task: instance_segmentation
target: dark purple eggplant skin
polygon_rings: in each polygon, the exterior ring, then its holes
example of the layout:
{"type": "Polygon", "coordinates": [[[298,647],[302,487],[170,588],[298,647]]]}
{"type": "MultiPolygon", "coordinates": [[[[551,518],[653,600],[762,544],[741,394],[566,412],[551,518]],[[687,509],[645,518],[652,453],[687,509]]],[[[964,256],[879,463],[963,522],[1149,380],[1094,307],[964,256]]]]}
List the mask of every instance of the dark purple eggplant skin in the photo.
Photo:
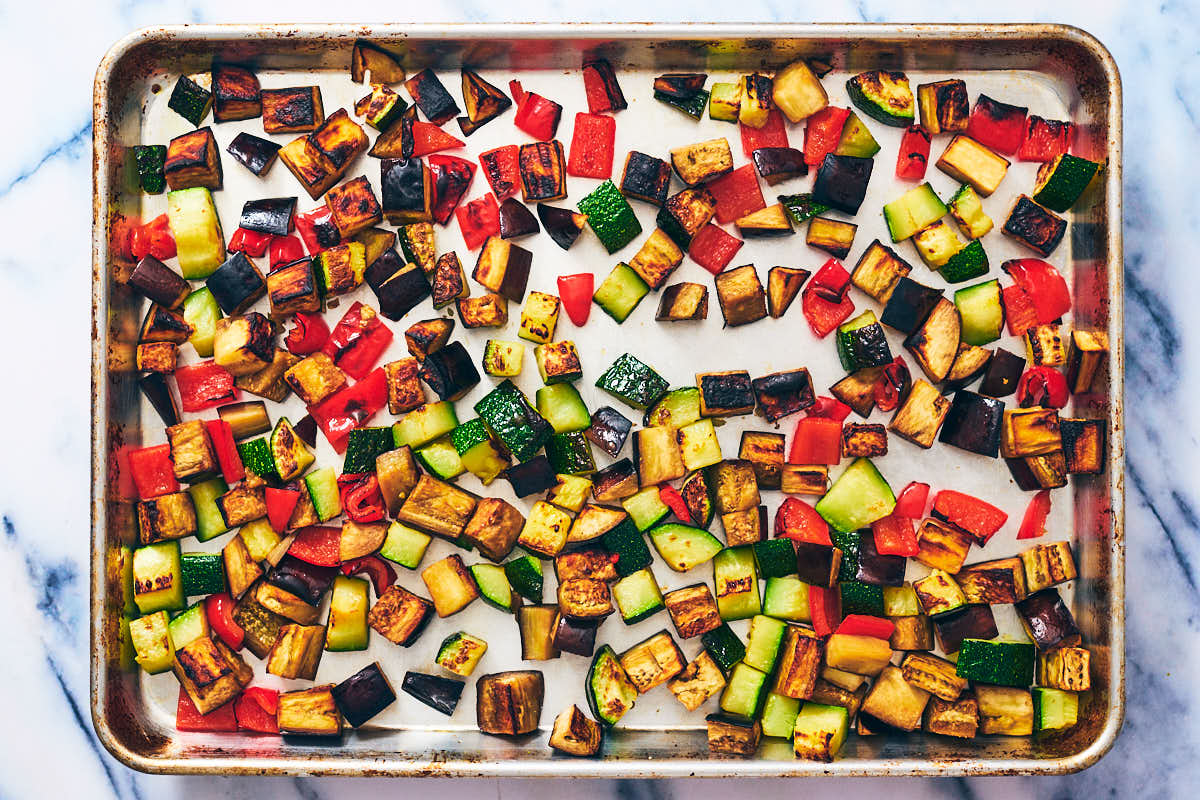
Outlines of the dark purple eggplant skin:
{"type": "Polygon", "coordinates": [[[939,615],[933,620],[938,641],[946,654],[957,652],[963,639],[969,638],[992,639],[999,635],[990,605],[976,605],[972,604],[958,610],[939,615]]]}
{"type": "Polygon", "coordinates": [[[756,401],[748,371],[730,374],[710,374],[701,376],[699,389],[710,407],[717,409],[728,409],[753,407],[756,401]]]}
{"type": "Polygon", "coordinates": [[[535,216],[523,203],[511,197],[499,205],[499,213],[500,235],[502,239],[511,239],[538,233],[541,229],[535,216]]]}
{"type": "Polygon", "coordinates": [[[554,646],[564,652],[590,657],[594,652],[596,635],[598,624],[571,620],[565,617],[559,616],[554,636],[554,646]]]}
{"type": "Polygon", "coordinates": [[[798,579],[807,584],[829,588],[836,585],[840,561],[839,550],[831,545],[793,540],[796,553],[798,579]]]}
{"type": "Polygon", "coordinates": [[[1016,202],[1002,229],[1004,233],[1017,239],[1043,257],[1049,257],[1063,239],[1066,228],[1066,221],[1022,194],[1016,202]]]}
{"type": "Polygon", "coordinates": [[[353,727],[361,726],[394,702],[397,697],[377,661],[362,669],[330,689],[334,700],[344,719],[353,727]]]}
{"type": "Polygon", "coordinates": [[[955,395],[939,435],[939,441],[977,454],[994,458],[998,458],[1003,416],[1005,405],[1003,401],[966,390],[959,390],[955,395]]]}
{"type": "Polygon", "coordinates": [[[707,74],[699,73],[667,73],[654,78],[653,87],[654,91],[659,92],[673,98],[685,99],[692,98],[702,90],[707,79],[707,74]]]}
{"type": "Polygon", "coordinates": [[[239,222],[239,227],[252,231],[279,236],[287,236],[293,230],[293,220],[298,197],[273,198],[245,201],[239,222]]]}
{"type": "Polygon", "coordinates": [[[149,373],[142,376],[139,380],[139,388],[163,421],[166,426],[170,426],[178,424],[180,420],[180,405],[165,375],[161,373],[149,373]]]}
{"type": "Polygon", "coordinates": [[[382,253],[372,264],[368,266],[364,274],[364,280],[377,295],[381,286],[386,281],[402,269],[405,265],[405,261],[393,247],[382,253]]]}
{"type": "Polygon", "coordinates": [[[639,200],[661,207],[666,200],[670,186],[671,168],[667,161],[636,151],[631,151],[627,157],[621,180],[620,191],[627,197],[639,200]]]}
{"type": "Polygon", "coordinates": [[[452,715],[461,696],[465,682],[434,675],[408,671],[402,681],[402,690],[431,708],[448,716],[452,715]]]}
{"type": "Polygon", "coordinates": [[[411,212],[422,212],[426,206],[424,165],[420,157],[406,159],[385,159],[381,161],[382,208],[384,213],[411,212]]]}
{"type": "Polygon", "coordinates": [[[480,376],[470,356],[461,342],[455,340],[436,352],[428,355],[421,369],[421,377],[441,400],[451,400],[459,398],[480,381],[480,376]]]}
{"type": "Polygon", "coordinates": [[[430,122],[440,126],[459,114],[461,110],[433,71],[429,69],[425,69],[408,79],[405,83],[417,106],[430,122]]]}
{"type": "Polygon", "coordinates": [[[152,256],[147,254],[136,266],[129,278],[128,284],[153,302],[167,309],[178,309],[191,290],[189,282],[180,275],[152,256]]]}
{"type": "Polygon", "coordinates": [[[840,156],[830,153],[826,157],[815,178],[812,193],[814,201],[851,215],[856,215],[864,199],[873,168],[873,159],[848,156],[840,156]]]}
{"type": "Polygon", "coordinates": [[[307,414],[302,418],[293,426],[294,432],[310,447],[315,447],[317,430],[317,426],[314,418],[307,414]]]}
{"type": "Polygon", "coordinates": [[[1081,641],[1081,635],[1071,612],[1062,599],[1057,588],[1049,588],[1029,596],[1015,604],[1016,609],[1021,618],[1025,628],[1039,650],[1046,651],[1062,646],[1077,646],[1081,641]]]}
{"type": "Polygon", "coordinates": [[[980,394],[996,398],[1005,397],[1015,392],[1019,379],[1025,368],[1026,360],[1023,356],[1016,355],[1002,348],[996,348],[989,362],[979,389],[980,394]]]}
{"type": "Polygon", "coordinates": [[[881,323],[905,334],[910,334],[922,326],[937,303],[943,296],[943,291],[925,286],[905,276],[899,281],[880,318],[881,323]]]}
{"type": "Polygon", "coordinates": [[[289,592],[311,605],[318,605],[323,595],[330,587],[339,570],[335,567],[326,567],[310,564],[290,555],[285,555],[268,576],[268,582],[272,585],[289,592]]]}
{"type": "Polygon", "coordinates": [[[876,549],[873,534],[868,530],[861,532],[858,559],[858,570],[855,580],[864,583],[881,586],[901,586],[904,582],[907,558],[902,556],[880,554],[876,549]]]}
{"type": "Polygon", "coordinates": [[[544,454],[540,454],[528,461],[511,466],[505,472],[505,477],[509,481],[516,496],[522,498],[548,490],[557,484],[557,477],[548,460],[544,454]]]}
{"type": "Polygon", "coordinates": [[[808,166],[804,159],[802,152],[794,148],[786,147],[767,147],[755,150],[752,154],[752,159],[759,174],[768,184],[772,186],[784,181],[808,175],[808,166]]]}
{"type": "Polygon", "coordinates": [[[591,419],[591,425],[585,433],[588,439],[610,456],[615,457],[621,450],[632,428],[632,421],[610,406],[602,406],[593,413],[591,419]]]}
{"type": "Polygon", "coordinates": [[[752,380],[752,387],[755,397],[758,412],[770,422],[774,422],[784,417],[815,405],[815,394],[810,374],[807,369],[802,368],[794,370],[769,374],[752,380]]]}
{"type": "Polygon", "coordinates": [[[380,313],[389,320],[398,321],[413,308],[430,295],[431,289],[427,276],[420,267],[415,265],[407,269],[403,267],[383,282],[376,291],[380,304],[380,313]]]}
{"type": "Polygon", "coordinates": [[[234,253],[206,279],[205,283],[224,313],[231,316],[239,314],[263,296],[266,290],[265,280],[258,268],[245,254],[239,251],[234,253]]]}
{"type": "Polygon", "coordinates": [[[611,486],[617,484],[631,476],[636,477],[636,470],[631,459],[623,458],[592,474],[595,493],[602,494],[611,486]]]}
{"type": "Polygon", "coordinates": [[[510,246],[505,274],[498,293],[517,304],[523,302],[532,263],[532,252],[514,244],[510,246]]]}
{"type": "Polygon", "coordinates": [[[256,176],[263,176],[274,162],[281,147],[280,145],[245,132],[240,132],[226,149],[234,158],[256,176]]]}
{"type": "Polygon", "coordinates": [[[553,241],[564,250],[569,250],[582,232],[582,225],[577,224],[575,213],[567,209],[551,206],[540,202],[537,206],[537,215],[546,231],[553,241]]]}

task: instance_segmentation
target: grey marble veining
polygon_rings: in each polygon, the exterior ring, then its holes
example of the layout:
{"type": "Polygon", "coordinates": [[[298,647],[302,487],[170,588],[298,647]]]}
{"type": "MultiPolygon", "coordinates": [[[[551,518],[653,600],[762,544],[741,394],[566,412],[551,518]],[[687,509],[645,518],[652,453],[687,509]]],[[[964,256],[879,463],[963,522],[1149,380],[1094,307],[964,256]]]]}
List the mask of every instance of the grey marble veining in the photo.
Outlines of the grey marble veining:
{"type": "Polygon", "coordinates": [[[1198,3],[1016,2],[954,5],[926,0],[829,0],[818,5],[756,0],[737,4],[609,2],[583,5],[555,0],[527,0],[503,6],[471,0],[387,7],[358,0],[338,2],[336,14],[347,21],[403,16],[417,20],[722,19],[777,21],[1052,21],[1073,23],[1097,35],[1112,50],[1122,71],[1125,93],[1125,203],[1127,316],[1128,712],[1124,731],[1113,752],[1093,768],[1071,778],[808,782],[799,787],[779,781],[749,784],[662,782],[379,781],[316,779],[228,779],[152,777],[134,774],[107,756],[92,734],[87,700],[88,353],[91,73],[109,44],[127,31],[145,24],[193,21],[328,21],[328,3],[294,0],[275,9],[227,0],[99,1],[83,6],[59,0],[5,5],[0,13],[7,121],[0,134],[0,218],[5,234],[0,252],[0,294],[6,305],[0,325],[9,390],[0,395],[6,479],[0,481],[0,606],[8,612],[0,674],[6,721],[0,736],[0,797],[332,798],[378,792],[454,797],[611,797],[617,800],[715,800],[734,792],[839,794],[846,797],[942,798],[1190,797],[1199,779],[1200,697],[1192,670],[1200,661],[1200,495],[1196,481],[1200,427],[1193,400],[1200,392],[1200,322],[1195,265],[1195,190],[1200,174],[1194,153],[1200,116],[1198,3]]]}

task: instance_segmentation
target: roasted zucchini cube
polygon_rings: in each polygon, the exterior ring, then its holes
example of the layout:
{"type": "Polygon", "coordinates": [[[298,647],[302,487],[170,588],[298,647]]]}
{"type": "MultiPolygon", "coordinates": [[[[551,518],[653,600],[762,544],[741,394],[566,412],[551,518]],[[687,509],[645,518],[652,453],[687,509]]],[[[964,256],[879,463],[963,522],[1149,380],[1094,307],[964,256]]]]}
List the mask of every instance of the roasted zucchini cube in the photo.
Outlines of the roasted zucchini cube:
{"type": "Polygon", "coordinates": [[[1066,344],[1063,338],[1063,326],[1058,323],[1048,323],[1029,328],[1024,334],[1028,362],[1035,366],[1061,367],[1067,363],[1066,344]]]}
{"type": "Polygon", "coordinates": [[[733,167],[732,155],[727,138],[722,137],[670,150],[672,165],[680,179],[688,186],[695,186],[712,180],[732,171],[733,167]]]}
{"type": "Polygon", "coordinates": [[[743,76],[740,82],[742,88],[738,119],[741,124],[757,129],[762,128],[767,122],[769,113],[774,107],[772,98],[773,92],[773,81],[770,77],[757,73],[743,76]]]}
{"type": "Polygon", "coordinates": [[[668,199],[656,217],[657,226],[662,230],[681,248],[687,248],[694,237],[714,216],[716,208],[716,199],[708,189],[701,187],[686,189],[668,199]]]}
{"type": "Polygon", "coordinates": [[[226,64],[215,64],[212,69],[213,116],[216,122],[236,121],[254,118],[263,113],[263,106],[260,83],[256,75],[245,67],[226,64]]]}
{"type": "Polygon", "coordinates": [[[179,539],[196,533],[198,529],[195,509],[191,495],[184,491],[164,495],[148,500],[140,501],[137,506],[138,523],[141,544],[149,544],[159,541],[179,539]]]}
{"type": "Polygon", "coordinates": [[[140,186],[143,191],[149,194],[158,194],[163,192],[166,185],[165,181],[164,170],[167,148],[162,145],[135,145],[131,150],[140,186]]]}
{"type": "Polygon", "coordinates": [[[234,528],[267,516],[267,511],[263,487],[250,488],[243,484],[218,497],[215,501],[227,528],[234,528]]]}
{"type": "Polygon", "coordinates": [[[382,218],[382,209],[367,178],[363,175],[329,190],[324,198],[334,224],[344,241],[380,222],[382,218]]]}
{"type": "Polygon", "coordinates": [[[270,314],[273,319],[280,320],[298,312],[313,313],[321,311],[321,298],[311,259],[306,258],[277,268],[268,274],[265,279],[268,298],[270,303],[270,314]]]}
{"type": "Polygon", "coordinates": [[[431,618],[434,607],[430,601],[420,597],[397,585],[392,585],[377,600],[368,613],[367,621],[370,627],[390,641],[404,647],[410,646],[425,628],[431,618]]]}
{"type": "Polygon", "coordinates": [[[668,682],[668,687],[677,700],[689,711],[694,711],[712,697],[722,691],[726,684],[724,675],[707,650],[701,650],[697,657],[691,661],[677,677],[668,682]]]}
{"type": "Polygon", "coordinates": [[[1065,220],[1023,194],[1018,197],[1003,226],[1002,233],[1020,242],[1036,252],[1044,258],[1049,256],[1056,248],[1063,238],[1067,225],[1065,220]]]}
{"type": "Polygon", "coordinates": [[[481,249],[471,278],[492,292],[497,293],[514,302],[520,303],[524,298],[532,261],[532,252],[497,236],[490,236],[481,249]]]}
{"type": "Polygon", "coordinates": [[[521,181],[522,198],[525,204],[560,200],[567,196],[565,181],[566,174],[562,143],[557,140],[551,140],[521,145],[518,154],[518,162],[521,181]]]}
{"type": "Polygon", "coordinates": [[[408,107],[407,102],[388,86],[382,83],[374,82],[370,84],[371,92],[355,102],[355,114],[363,118],[366,123],[380,132],[388,130],[401,116],[408,107]]]}
{"type": "Polygon", "coordinates": [[[753,265],[749,264],[719,273],[714,280],[718,299],[726,327],[738,326],[761,320],[767,316],[766,294],[753,265]]]}
{"type": "Polygon", "coordinates": [[[620,185],[621,192],[627,197],[660,206],[666,201],[670,183],[671,167],[664,160],[636,151],[630,151],[625,162],[620,185]]]}
{"type": "Polygon", "coordinates": [[[396,519],[432,534],[451,541],[457,540],[474,512],[477,502],[476,496],[451,484],[428,475],[421,475],[416,485],[411,491],[396,515],[396,519]]]}
{"type": "Polygon", "coordinates": [[[221,189],[223,177],[220,160],[212,130],[206,127],[180,135],[169,142],[164,167],[164,176],[168,187],[172,190],[200,187],[212,189],[221,189]]]}
{"type": "Polygon", "coordinates": [[[700,413],[702,417],[721,417],[745,415],[753,412],[756,400],[749,373],[741,370],[723,372],[701,373],[696,375],[696,382],[700,392],[700,413]]]}
{"type": "Polygon", "coordinates": [[[750,462],[753,466],[757,483],[760,489],[780,489],[784,456],[785,436],[781,434],[747,430],[743,431],[740,444],[738,458],[750,462]]]}
{"type": "Polygon", "coordinates": [[[851,276],[851,282],[858,288],[882,304],[886,305],[900,280],[911,272],[912,267],[897,255],[896,252],[876,239],[861,256],[851,276]]]}
{"type": "Polygon", "coordinates": [[[693,321],[706,319],[708,312],[708,288],[700,284],[684,282],[665,287],[655,318],[658,321],[693,321]]]}
{"type": "Polygon", "coordinates": [[[969,115],[969,101],[964,80],[952,79],[926,84],[921,84],[917,86],[916,100],[919,113],[921,126],[930,134],[963,132],[967,130],[969,115]]]}
{"type": "Polygon", "coordinates": [[[534,353],[540,376],[545,384],[572,382],[582,378],[582,369],[578,352],[573,341],[564,339],[563,341],[535,346],[534,353]]]}
{"type": "Polygon", "coordinates": [[[172,342],[138,343],[136,354],[136,366],[139,371],[167,374],[174,373],[177,363],[178,345],[172,342]]]}
{"type": "Polygon", "coordinates": [[[1077,569],[1068,542],[1061,541],[1045,544],[1040,544],[1022,552],[1020,558],[1024,567],[1027,593],[1032,594],[1058,584],[1073,580],[1077,577],[1077,569]]]}
{"type": "Polygon", "coordinates": [[[565,545],[573,521],[568,513],[544,501],[538,501],[532,508],[521,530],[517,541],[523,548],[540,557],[552,558],[560,553],[565,545]]]}
{"type": "Polygon", "coordinates": [[[267,673],[290,679],[314,680],[325,644],[326,630],[325,626],[306,626],[294,624],[283,625],[266,661],[266,669],[267,673]]]}
{"type": "Polygon", "coordinates": [[[918,534],[919,552],[913,557],[919,562],[934,569],[938,569],[953,575],[961,570],[973,540],[971,535],[954,526],[932,518],[928,518],[922,522],[918,534]]]}
{"type": "Polygon", "coordinates": [[[180,76],[174,86],[167,106],[195,126],[199,126],[212,107],[211,73],[201,73],[190,76],[180,76]]]}
{"type": "Polygon", "coordinates": [[[187,482],[195,482],[215,473],[219,465],[204,422],[200,420],[191,420],[167,427],[166,432],[170,446],[171,459],[176,479],[187,482]]]}
{"type": "Polygon", "coordinates": [[[345,374],[324,352],[316,352],[289,368],[284,374],[284,380],[306,405],[313,406],[346,386],[348,381],[345,374]]]}
{"type": "Polygon", "coordinates": [[[426,402],[425,394],[419,380],[419,364],[417,359],[410,357],[391,362],[384,365],[387,386],[389,411],[393,414],[398,414],[413,410],[426,402]]]}
{"type": "Polygon", "coordinates": [[[1094,419],[1060,419],[1059,422],[1067,471],[1072,474],[1100,474],[1104,468],[1104,457],[1106,449],[1106,424],[1104,420],[1094,419]]]}
{"type": "Polygon", "coordinates": [[[637,689],[639,694],[644,693],[674,678],[682,672],[686,665],[686,660],[678,646],[668,632],[664,630],[634,645],[620,656],[620,661],[630,680],[637,689]]]}
{"type": "Polygon", "coordinates": [[[1035,407],[1026,409],[1009,409],[1004,411],[1000,446],[1001,454],[1006,458],[1012,458],[1045,455],[1061,451],[1063,447],[1059,418],[1056,409],[1035,407]]]}
{"type": "Polygon", "coordinates": [[[669,236],[660,228],[656,228],[634,256],[628,263],[629,267],[635,271],[652,290],[660,289],[671,274],[682,262],[683,252],[669,236]]]}
{"type": "Polygon", "coordinates": [[[404,159],[384,158],[381,162],[381,179],[382,213],[390,223],[398,225],[432,221],[432,181],[430,169],[420,158],[411,157],[404,159]]]}
{"type": "Polygon", "coordinates": [[[235,376],[252,374],[264,369],[273,362],[275,353],[271,324],[268,319],[256,311],[241,317],[226,317],[216,323],[214,338],[214,361],[235,376]]]}
{"type": "Polygon", "coordinates": [[[324,114],[320,86],[303,86],[279,89],[262,90],[262,113],[264,130],[269,134],[314,132],[324,121],[324,114]]]}
{"type": "Polygon", "coordinates": [[[995,191],[1005,176],[1009,165],[1008,160],[976,141],[964,135],[956,135],[950,142],[936,164],[938,168],[955,179],[972,186],[980,195],[987,197],[995,191]]]}
{"type": "Polygon", "coordinates": [[[521,315],[520,338],[540,344],[548,343],[553,339],[559,315],[560,301],[557,296],[541,292],[533,291],[527,296],[521,315]]]}
{"type": "MultiPolygon", "coordinates": [[[[334,246],[323,251],[314,257],[314,271],[325,295],[340,295],[351,291],[363,283],[366,268],[365,247],[361,243],[352,241],[334,246]]],[[[384,304],[384,293],[381,287],[379,293],[382,308],[384,304]]]]}
{"type": "Polygon", "coordinates": [[[456,304],[464,328],[502,327],[507,324],[508,318],[507,305],[508,301],[505,297],[499,294],[489,292],[479,296],[471,296],[457,299],[456,304]]]}

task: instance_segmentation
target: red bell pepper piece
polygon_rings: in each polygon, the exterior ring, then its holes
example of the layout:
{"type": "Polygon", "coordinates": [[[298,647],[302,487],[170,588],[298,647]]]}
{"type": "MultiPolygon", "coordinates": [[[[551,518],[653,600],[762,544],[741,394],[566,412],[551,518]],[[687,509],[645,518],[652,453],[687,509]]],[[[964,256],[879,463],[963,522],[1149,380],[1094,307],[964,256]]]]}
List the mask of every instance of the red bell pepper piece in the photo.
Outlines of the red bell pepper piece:
{"type": "Polygon", "coordinates": [[[576,327],[582,327],[588,321],[592,304],[594,278],[591,273],[581,273],[570,275],[558,276],[557,281],[559,296],[563,307],[571,321],[576,327]]]}
{"type": "Polygon", "coordinates": [[[284,343],[289,352],[295,355],[303,356],[310,355],[322,349],[331,334],[322,314],[316,313],[297,312],[293,318],[293,325],[285,338],[284,343]]]}
{"type": "Polygon", "coordinates": [[[325,526],[310,526],[297,530],[287,553],[308,564],[325,567],[334,567],[340,563],[340,550],[341,528],[325,526]]]}
{"type": "Polygon", "coordinates": [[[229,702],[205,714],[200,713],[185,690],[180,686],[177,704],[176,723],[177,730],[188,732],[234,732],[238,730],[234,702],[229,702]]]}
{"type": "Polygon", "coordinates": [[[758,149],[772,147],[785,148],[790,147],[787,132],[782,115],[778,109],[772,109],[768,115],[767,121],[762,128],[758,129],[739,123],[740,133],[743,153],[746,158],[752,158],[753,152],[758,149]]]}
{"type": "Polygon", "coordinates": [[[1036,406],[1058,409],[1064,408],[1069,398],[1069,390],[1065,377],[1057,370],[1044,366],[1034,366],[1026,369],[1019,380],[1016,391],[1017,399],[1020,407],[1025,408],[1036,406]]]}
{"type": "Polygon", "coordinates": [[[435,223],[446,225],[468,189],[473,178],[475,167],[473,162],[455,156],[441,155],[433,155],[428,160],[431,176],[432,194],[432,213],[435,223]]]}
{"type": "Polygon", "coordinates": [[[925,509],[927,505],[930,488],[930,484],[918,482],[910,482],[898,495],[893,514],[911,519],[922,519],[925,515],[925,509]]]}
{"type": "Polygon", "coordinates": [[[818,396],[812,406],[805,410],[806,416],[827,418],[842,422],[848,417],[852,410],[849,406],[834,398],[826,396],[818,396]]]}
{"type": "Polygon", "coordinates": [[[1038,324],[1047,324],[1055,321],[1070,311],[1071,307],[1070,292],[1065,279],[1050,263],[1037,259],[1014,259],[1003,263],[1002,268],[1026,294],[1036,310],[1038,324]]]}
{"type": "Polygon", "coordinates": [[[935,496],[932,511],[933,515],[954,525],[972,535],[982,546],[1007,522],[1008,515],[997,507],[969,495],[951,490],[942,490],[935,496]]]}
{"type": "Polygon", "coordinates": [[[850,113],[849,109],[829,106],[807,118],[804,136],[804,162],[811,167],[821,165],[827,155],[835,150],[839,142],[841,134],[850,113]]]}
{"type": "Polygon", "coordinates": [[[386,512],[384,502],[376,475],[372,473],[344,474],[337,478],[343,511],[352,521],[362,523],[375,522],[384,519],[386,512]]]}
{"type": "Polygon", "coordinates": [[[1051,509],[1051,503],[1050,490],[1044,489],[1036,493],[1025,510],[1017,536],[1018,540],[1042,537],[1046,532],[1046,522],[1051,509]]]}
{"type": "Polygon", "coordinates": [[[691,515],[686,503],[680,492],[676,489],[668,484],[661,484],[658,489],[660,500],[671,509],[672,513],[680,520],[686,523],[690,523],[691,519],[691,515]]]}
{"type": "Polygon", "coordinates": [[[356,384],[343,388],[317,405],[309,408],[309,412],[337,453],[344,452],[349,431],[365,424],[381,409],[387,404],[387,386],[383,368],[377,368],[356,384]]]}
{"type": "Polygon", "coordinates": [[[823,338],[833,331],[853,313],[855,307],[847,292],[851,276],[837,260],[830,258],[815,274],[802,291],[802,309],[805,317],[817,338],[823,338]]]}
{"type": "Polygon", "coordinates": [[[1024,136],[1016,155],[1020,161],[1047,162],[1062,154],[1068,153],[1073,144],[1075,128],[1071,122],[1065,121],[1048,120],[1032,114],[1026,120],[1024,136]]]}
{"type": "Polygon", "coordinates": [[[433,123],[413,120],[411,124],[413,143],[413,157],[421,157],[449,149],[460,148],[464,146],[464,142],[458,139],[433,123]]]}
{"type": "Polygon", "coordinates": [[[330,357],[344,372],[357,380],[361,380],[370,372],[392,341],[393,334],[390,328],[382,322],[377,312],[371,307],[355,300],[327,338],[321,351],[330,357]]]}
{"type": "Polygon", "coordinates": [[[514,123],[516,127],[538,140],[547,141],[554,138],[562,111],[561,105],[538,94],[524,91],[519,81],[511,80],[510,89],[517,107],[514,123]]]}
{"type": "Polygon", "coordinates": [[[507,145],[487,151],[479,155],[479,161],[483,174],[492,190],[496,200],[501,201],[515,194],[520,187],[519,156],[519,148],[515,145],[507,145]]]}
{"type": "Polygon", "coordinates": [[[140,218],[123,216],[115,211],[111,213],[109,229],[109,246],[114,256],[119,260],[127,262],[133,260],[132,247],[133,232],[142,225],[140,218]]]}
{"type": "Polygon", "coordinates": [[[244,641],[245,632],[234,619],[233,614],[236,602],[228,592],[222,592],[207,596],[204,601],[204,612],[211,629],[233,650],[240,650],[244,641]]]}
{"type": "Polygon", "coordinates": [[[1030,329],[1037,326],[1038,314],[1031,299],[1020,286],[1012,285],[1002,289],[1002,302],[1007,327],[1010,335],[1021,337],[1030,329]]]}
{"type": "Polygon", "coordinates": [[[234,704],[235,713],[238,729],[261,733],[279,733],[277,717],[279,691],[263,687],[248,687],[242,691],[234,704]]]}
{"type": "Polygon", "coordinates": [[[842,427],[842,422],[827,417],[801,417],[797,422],[788,462],[794,464],[811,464],[836,465],[840,462],[842,427]]]}
{"type": "Polygon", "coordinates": [[[774,524],[776,537],[790,539],[801,542],[832,545],[828,524],[813,506],[795,497],[787,497],[777,511],[774,524]]]}
{"type": "Polygon", "coordinates": [[[919,551],[919,545],[913,519],[905,516],[894,513],[872,523],[871,528],[876,549],[879,554],[884,555],[915,556],[919,551]]]}
{"type": "Polygon", "coordinates": [[[125,502],[132,502],[138,499],[139,494],[130,463],[129,453],[137,449],[126,444],[110,449],[108,460],[109,467],[110,485],[116,494],[116,499],[125,502]]]}
{"type": "Polygon", "coordinates": [[[244,466],[236,446],[230,423],[221,419],[205,421],[206,428],[225,481],[230,486],[244,478],[245,474],[244,466]]]}
{"type": "Polygon", "coordinates": [[[880,639],[889,640],[895,628],[894,623],[887,619],[869,615],[855,614],[848,614],[838,625],[835,632],[839,634],[859,636],[867,636],[880,639]]]}
{"type": "Polygon", "coordinates": [[[748,214],[766,207],[755,168],[752,164],[748,164],[706,184],[716,200],[715,220],[720,224],[728,224],[748,214]]]}
{"type": "Polygon", "coordinates": [[[310,255],[315,255],[322,251],[339,244],[341,240],[340,233],[333,222],[330,210],[327,205],[323,204],[307,212],[299,213],[294,216],[295,228],[303,241],[310,255]]]}
{"type": "Polygon", "coordinates": [[[272,234],[253,231],[239,227],[234,232],[226,249],[230,252],[241,252],[250,257],[261,257],[265,255],[274,236],[272,234]]]}
{"type": "Polygon", "coordinates": [[[692,260],[714,275],[719,274],[730,262],[743,245],[743,241],[730,234],[715,224],[707,223],[693,238],[688,249],[688,254],[692,260]]]}
{"type": "Polygon", "coordinates": [[[615,132],[615,119],[610,116],[578,112],[576,116],[566,169],[569,175],[588,178],[605,179],[611,177],[614,154],[615,132]]]}
{"type": "Polygon", "coordinates": [[[584,63],[582,69],[585,91],[589,112],[594,114],[609,111],[615,111],[627,108],[627,103],[617,82],[615,72],[607,61],[599,60],[584,63]]]}
{"type": "Polygon", "coordinates": [[[294,234],[286,236],[272,236],[269,248],[269,264],[272,271],[279,266],[297,261],[305,257],[304,246],[300,238],[294,234]]]}
{"type": "Polygon", "coordinates": [[[474,250],[482,246],[489,236],[498,235],[500,231],[499,218],[499,207],[493,194],[487,193],[482,197],[471,201],[457,208],[455,212],[467,249],[474,250]]]}
{"type": "Polygon", "coordinates": [[[344,575],[351,576],[361,573],[366,573],[371,581],[377,598],[395,583],[397,577],[395,571],[388,562],[377,556],[371,555],[345,562],[341,566],[341,570],[344,575]]]}
{"type": "Polygon", "coordinates": [[[884,367],[874,387],[875,406],[881,411],[887,412],[895,410],[899,404],[902,392],[906,386],[910,385],[911,377],[905,362],[901,356],[896,356],[892,363],[884,367]]]}
{"type": "Polygon", "coordinates": [[[918,181],[924,178],[927,166],[931,147],[931,136],[921,125],[913,125],[908,127],[903,135],[899,151],[896,172],[896,177],[903,180],[918,181]]]}
{"type": "Polygon", "coordinates": [[[267,518],[273,530],[281,534],[285,531],[299,501],[301,494],[300,490],[274,488],[267,486],[265,490],[265,502],[267,509],[267,518]]]}
{"type": "Polygon", "coordinates": [[[131,228],[129,244],[131,253],[134,259],[139,260],[149,254],[161,261],[177,256],[176,245],[170,231],[168,218],[165,213],[147,223],[131,228]]]}
{"type": "Polygon", "coordinates": [[[234,384],[234,378],[226,369],[213,361],[209,360],[192,365],[177,368],[174,375],[179,393],[182,410],[188,412],[195,412],[218,406],[238,399],[239,393],[234,384]]]}
{"type": "Polygon", "coordinates": [[[985,95],[980,95],[969,116],[966,135],[977,142],[1002,154],[1011,155],[1016,153],[1024,136],[1026,121],[1027,109],[996,101],[985,95]]]}
{"type": "Polygon", "coordinates": [[[128,464],[140,500],[146,500],[179,491],[180,486],[174,474],[174,468],[169,444],[162,444],[128,451],[128,464]]]}
{"type": "Polygon", "coordinates": [[[808,599],[814,632],[821,637],[829,636],[837,630],[842,618],[840,590],[837,586],[830,588],[809,585],[808,590],[808,599]]]}

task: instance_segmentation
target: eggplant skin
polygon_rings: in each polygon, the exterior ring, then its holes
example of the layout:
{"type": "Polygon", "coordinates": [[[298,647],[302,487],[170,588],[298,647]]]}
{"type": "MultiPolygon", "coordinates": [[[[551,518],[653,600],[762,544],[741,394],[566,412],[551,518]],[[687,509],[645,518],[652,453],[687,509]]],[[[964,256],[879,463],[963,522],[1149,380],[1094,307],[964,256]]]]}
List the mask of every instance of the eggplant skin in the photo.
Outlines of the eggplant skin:
{"type": "Polygon", "coordinates": [[[374,662],[335,686],[331,690],[335,703],[348,724],[357,728],[368,721],[395,701],[396,695],[378,663],[374,662]]]}
{"type": "Polygon", "coordinates": [[[448,716],[452,715],[461,697],[465,682],[437,676],[409,671],[404,675],[401,688],[405,692],[431,708],[448,716]]]}
{"type": "Polygon", "coordinates": [[[277,144],[245,132],[240,132],[225,150],[257,177],[265,174],[276,159],[281,146],[277,144]]]}
{"type": "Polygon", "coordinates": [[[482,676],[476,683],[477,703],[477,725],[483,733],[497,735],[521,735],[536,730],[541,714],[545,690],[544,678],[542,672],[529,670],[497,673],[482,676]]]}
{"type": "Polygon", "coordinates": [[[1054,251],[1064,237],[1066,226],[1066,221],[1033,201],[1027,195],[1020,195],[1003,227],[1002,232],[1020,241],[1042,256],[1047,257],[1054,251]]]}

